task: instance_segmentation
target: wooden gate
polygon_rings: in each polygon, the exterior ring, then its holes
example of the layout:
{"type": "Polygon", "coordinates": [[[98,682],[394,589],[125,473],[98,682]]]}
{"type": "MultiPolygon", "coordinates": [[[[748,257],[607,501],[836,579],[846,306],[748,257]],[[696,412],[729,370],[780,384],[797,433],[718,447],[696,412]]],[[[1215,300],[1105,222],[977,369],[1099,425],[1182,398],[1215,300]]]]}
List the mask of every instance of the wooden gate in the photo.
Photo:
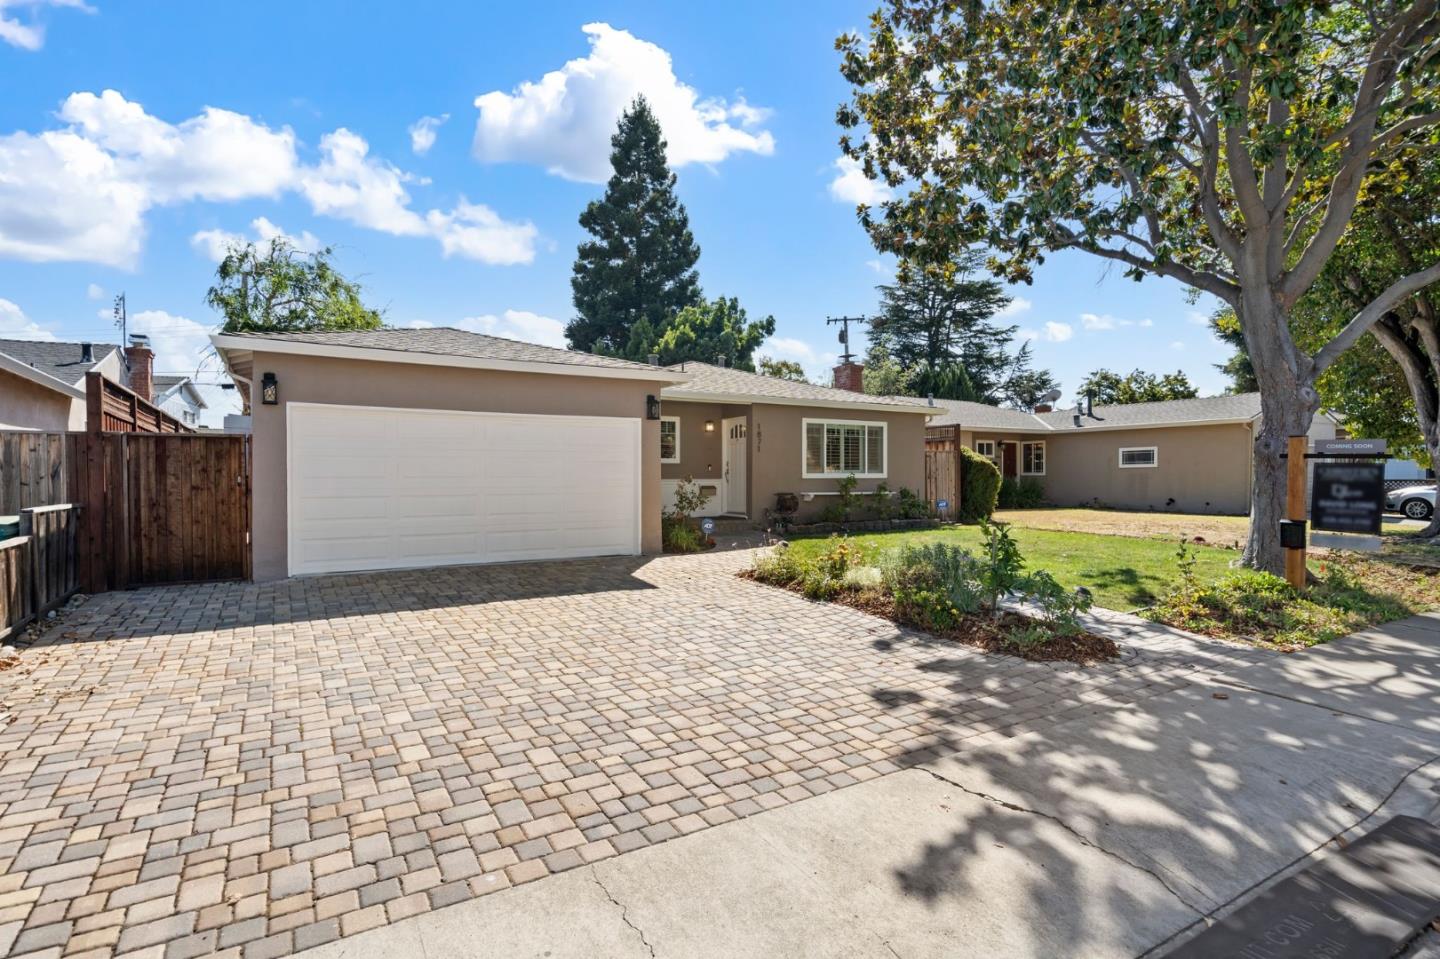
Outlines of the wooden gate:
{"type": "Polygon", "coordinates": [[[961,496],[961,483],[963,464],[960,439],[960,427],[931,427],[926,431],[925,468],[925,498],[932,508],[938,509],[937,504],[942,500],[948,502],[945,518],[952,519],[958,514],[961,496]]]}
{"type": "Polygon", "coordinates": [[[145,585],[249,578],[250,572],[249,523],[249,436],[131,432],[87,434],[89,449],[80,468],[79,484],[86,492],[87,515],[81,554],[88,560],[84,578],[89,592],[145,585]]]}

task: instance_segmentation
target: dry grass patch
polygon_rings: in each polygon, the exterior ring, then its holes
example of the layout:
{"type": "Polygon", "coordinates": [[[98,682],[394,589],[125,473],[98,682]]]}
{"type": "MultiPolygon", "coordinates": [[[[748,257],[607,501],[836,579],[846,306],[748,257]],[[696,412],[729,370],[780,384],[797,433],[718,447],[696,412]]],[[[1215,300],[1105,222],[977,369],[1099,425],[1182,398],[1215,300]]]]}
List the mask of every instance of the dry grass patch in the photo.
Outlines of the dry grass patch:
{"type": "Polygon", "coordinates": [[[1032,529],[1144,538],[1162,538],[1173,541],[1183,536],[1192,542],[1227,548],[1238,548],[1243,545],[1249,517],[1237,516],[1110,510],[1086,508],[1046,508],[996,511],[994,520],[1019,527],[1032,529]]]}

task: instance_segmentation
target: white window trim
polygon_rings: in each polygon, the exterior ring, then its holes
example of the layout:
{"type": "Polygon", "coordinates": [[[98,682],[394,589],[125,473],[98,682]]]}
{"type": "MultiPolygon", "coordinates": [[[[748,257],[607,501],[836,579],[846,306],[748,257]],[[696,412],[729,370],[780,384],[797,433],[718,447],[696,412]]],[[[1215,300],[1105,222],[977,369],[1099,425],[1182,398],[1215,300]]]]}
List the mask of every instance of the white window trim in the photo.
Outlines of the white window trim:
{"type": "Polygon", "coordinates": [[[1019,456],[1020,476],[1045,476],[1048,465],[1048,450],[1046,450],[1046,441],[1025,441],[1020,443],[1019,456]],[[1039,446],[1042,451],[1042,469],[1038,471],[1030,471],[1026,469],[1025,456],[1025,450],[1026,446],[1039,446]]]}
{"type": "Polygon", "coordinates": [[[1153,468],[1158,468],[1158,447],[1150,446],[1146,447],[1120,447],[1117,454],[1117,464],[1120,469],[1153,468]],[[1146,463],[1134,463],[1128,464],[1124,461],[1124,457],[1127,452],[1143,452],[1148,450],[1152,455],[1152,462],[1146,463]]]}
{"type": "Polygon", "coordinates": [[[849,471],[831,472],[810,472],[807,467],[807,451],[806,446],[809,426],[816,423],[825,426],[874,426],[882,429],[882,454],[886,468],[880,472],[853,472],[856,479],[883,479],[887,478],[890,459],[888,446],[889,436],[888,423],[884,421],[872,421],[819,418],[802,418],[800,453],[801,463],[801,474],[803,479],[840,479],[853,474],[849,471]]]}
{"type": "Polygon", "coordinates": [[[661,461],[662,464],[679,464],[681,461],[681,429],[679,416],[661,416],[660,423],[671,422],[675,423],[675,456],[672,458],[665,458],[662,454],[661,461]]]}
{"type": "Polygon", "coordinates": [[[996,441],[992,440],[976,440],[974,443],[974,452],[981,456],[991,460],[995,460],[997,455],[996,450],[996,441]],[[980,448],[987,445],[990,451],[986,452],[980,448]]]}

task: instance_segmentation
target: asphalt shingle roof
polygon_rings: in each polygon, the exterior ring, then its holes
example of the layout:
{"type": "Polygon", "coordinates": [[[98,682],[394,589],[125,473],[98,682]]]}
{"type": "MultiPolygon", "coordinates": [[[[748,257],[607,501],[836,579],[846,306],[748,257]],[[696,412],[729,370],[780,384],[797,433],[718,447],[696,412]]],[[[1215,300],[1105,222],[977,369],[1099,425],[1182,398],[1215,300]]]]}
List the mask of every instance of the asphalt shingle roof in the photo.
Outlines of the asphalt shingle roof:
{"type": "Polygon", "coordinates": [[[644,369],[648,365],[617,358],[535,344],[452,328],[427,327],[423,328],[385,328],[370,330],[226,334],[250,340],[291,342],[523,362],[624,369],[644,369]]]}
{"type": "Polygon", "coordinates": [[[1035,414],[1009,410],[977,403],[936,399],[935,404],[945,412],[929,421],[930,426],[960,425],[968,429],[1004,431],[1048,432],[1074,432],[1097,427],[1115,428],[1160,426],[1221,421],[1235,421],[1252,419],[1260,414],[1260,396],[1257,392],[1210,397],[1117,405],[1095,406],[1092,414],[1080,413],[1077,422],[1076,409],[1070,408],[1035,414]]]}
{"type": "Polygon", "coordinates": [[[79,385],[89,370],[119,348],[114,344],[92,343],[93,359],[88,362],[82,360],[82,343],[0,339],[0,352],[68,384],[79,385]]]}
{"type": "Polygon", "coordinates": [[[772,398],[788,402],[807,401],[822,405],[855,404],[894,406],[898,409],[925,407],[925,401],[910,397],[876,396],[760,375],[728,367],[721,367],[693,361],[667,367],[672,370],[693,374],[689,382],[667,387],[662,391],[662,397],[671,399],[704,398],[723,395],[746,401],[756,398],[772,398]]]}

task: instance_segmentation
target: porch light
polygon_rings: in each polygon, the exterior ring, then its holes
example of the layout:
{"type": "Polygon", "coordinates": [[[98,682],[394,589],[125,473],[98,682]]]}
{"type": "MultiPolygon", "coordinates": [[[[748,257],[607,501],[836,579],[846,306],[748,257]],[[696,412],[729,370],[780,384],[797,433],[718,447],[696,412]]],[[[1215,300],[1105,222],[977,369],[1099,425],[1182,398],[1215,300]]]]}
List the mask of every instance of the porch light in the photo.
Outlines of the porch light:
{"type": "Polygon", "coordinates": [[[706,420],[704,424],[704,429],[707,433],[715,431],[716,426],[714,420],[706,420]]]}
{"type": "Polygon", "coordinates": [[[278,382],[276,376],[273,372],[267,372],[262,375],[261,388],[262,403],[265,405],[276,405],[278,402],[278,382]]]}
{"type": "Polygon", "coordinates": [[[653,394],[647,396],[646,403],[646,418],[649,420],[659,420],[661,417],[661,407],[659,398],[653,394]]]}

